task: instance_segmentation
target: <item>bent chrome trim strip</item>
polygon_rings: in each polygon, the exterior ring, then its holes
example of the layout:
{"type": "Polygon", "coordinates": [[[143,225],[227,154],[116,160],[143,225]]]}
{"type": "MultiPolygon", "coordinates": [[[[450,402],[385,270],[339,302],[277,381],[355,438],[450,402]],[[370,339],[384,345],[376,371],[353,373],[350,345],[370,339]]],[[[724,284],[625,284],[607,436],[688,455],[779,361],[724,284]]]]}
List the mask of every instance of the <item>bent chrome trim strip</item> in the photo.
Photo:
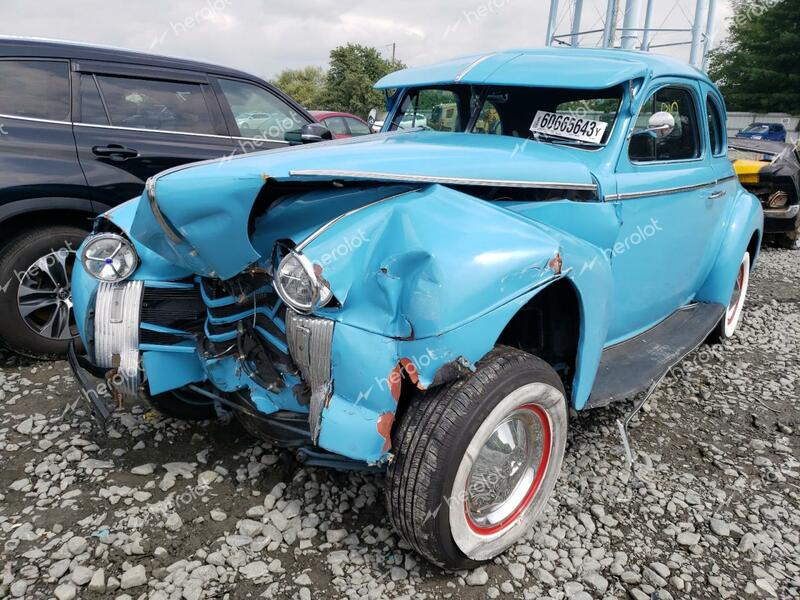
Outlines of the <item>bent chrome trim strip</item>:
{"type": "Polygon", "coordinates": [[[296,252],[300,253],[306,246],[317,238],[330,228],[340,221],[362,210],[380,203],[409,193],[419,191],[416,189],[402,191],[402,192],[390,195],[367,204],[350,210],[340,215],[326,223],[311,234],[294,248],[296,252]]]}
{"type": "Polygon", "coordinates": [[[597,184],[528,181],[522,180],[496,180],[471,178],[449,177],[359,171],[339,170],[293,170],[288,173],[293,177],[315,177],[361,179],[395,182],[426,183],[449,185],[461,185],[539,189],[571,190],[576,191],[597,191],[597,184]]]}

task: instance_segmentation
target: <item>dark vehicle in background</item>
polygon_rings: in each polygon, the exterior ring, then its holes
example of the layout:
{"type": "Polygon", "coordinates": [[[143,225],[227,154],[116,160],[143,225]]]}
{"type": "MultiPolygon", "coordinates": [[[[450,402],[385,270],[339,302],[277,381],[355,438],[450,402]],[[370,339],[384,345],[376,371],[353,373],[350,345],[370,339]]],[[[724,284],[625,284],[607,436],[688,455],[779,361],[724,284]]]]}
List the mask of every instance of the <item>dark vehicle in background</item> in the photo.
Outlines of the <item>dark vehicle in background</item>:
{"type": "Polygon", "coordinates": [[[330,130],[334,137],[338,139],[343,138],[356,137],[373,133],[366,121],[354,115],[347,113],[331,111],[310,111],[310,114],[320,123],[330,130]]]}
{"type": "Polygon", "coordinates": [[[765,234],[772,238],[781,246],[787,248],[798,248],[800,243],[800,151],[796,145],[777,142],[737,138],[729,141],[729,154],[741,184],[758,198],[762,205],[765,218],[765,234]]]}
{"type": "Polygon", "coordinates": [[[95,215],[142,193],[146,178],[176,165],[332,137],[299,104],[266,82],[247,73],[208,64],[108,48],[69,43],[0,37],[0,315],[0,341],[17,352],[38,357],[65,354],[69,340],[76,336],[69,282],[76,251],[95,215]],[[263,113],[269,118],[252,118],[263,113]]]}
{"type": "Polygon", "coordinates": [[[786,130],[783,124],[777,123],[754,123],[738,132],[736,136],[738,138],[784,142],[786,141],[786,130]]]}

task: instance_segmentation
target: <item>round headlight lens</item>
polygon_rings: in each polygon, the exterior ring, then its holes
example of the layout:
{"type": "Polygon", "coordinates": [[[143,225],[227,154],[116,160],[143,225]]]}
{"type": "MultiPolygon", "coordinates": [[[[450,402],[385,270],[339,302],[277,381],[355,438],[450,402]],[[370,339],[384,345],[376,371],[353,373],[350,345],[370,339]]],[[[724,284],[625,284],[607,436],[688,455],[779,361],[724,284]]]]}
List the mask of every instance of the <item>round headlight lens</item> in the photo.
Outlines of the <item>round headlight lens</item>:
{"type": "Polygon", "coordinates": [[[81,260],[85,270],[97,280],[105,282],[114,282],[121,281],[129,277],[135,270],[138,265],[138,257],[134,248],[130,242],[121,236],[114,234],[100,234],[90,237],[84,244],[81,256],[81,260]]]}
{"type": "Polygon", "coordinates": [[[311,312],[314,308],[326,305],[333,295],[327,287],[319,283],[308,260],[300,254],[291,251],[281,260],[276,273],[276,287],[280,296],[290,307],[302,312],[311,312]]]}

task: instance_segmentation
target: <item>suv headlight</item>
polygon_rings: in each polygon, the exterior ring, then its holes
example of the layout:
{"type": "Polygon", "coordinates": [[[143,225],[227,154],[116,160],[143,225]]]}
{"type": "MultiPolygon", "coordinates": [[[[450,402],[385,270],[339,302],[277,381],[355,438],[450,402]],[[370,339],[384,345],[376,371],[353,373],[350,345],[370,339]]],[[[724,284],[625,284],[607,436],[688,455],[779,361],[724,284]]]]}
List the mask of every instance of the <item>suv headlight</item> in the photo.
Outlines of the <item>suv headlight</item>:
{"type": "Polygon", "coordinates": [[[127,278],[136,270],[139,261],[138,256],[132,244],[122,236],[110,233],[104,233],[89,237],[83,246],[80,259],[85,270],[94,278],[103,282],[118,282],[127,278]]]}
{"type": "Polygon", "coordinates": [[[288,306],[302,313],[308,313],[319,307],[324,306],[331,300],[332,294],[329,288],[320,282],[309,260],[300,253],[290,251],[280,262],[275,272],[274,282],[277,293],[288,306]]]}

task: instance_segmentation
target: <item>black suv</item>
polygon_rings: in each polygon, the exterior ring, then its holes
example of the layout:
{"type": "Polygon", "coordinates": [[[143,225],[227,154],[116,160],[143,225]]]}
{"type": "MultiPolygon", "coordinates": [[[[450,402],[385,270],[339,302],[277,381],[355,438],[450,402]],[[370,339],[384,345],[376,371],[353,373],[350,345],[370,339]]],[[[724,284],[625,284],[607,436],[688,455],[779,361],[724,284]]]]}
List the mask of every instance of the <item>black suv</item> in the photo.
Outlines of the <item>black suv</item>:
{"type": "Polygon", "coordinates": [[[146,179],[157,172],[187,162],[279,147],[291,143],[331,137],[299,104],[261,79],[235,70],[190,61],[72,43],[0,38],[0,338],[8,347],[23,354],[40,357],[62,354],[77,332],[71,310],[70,275],[77,248],[97,214],[140,194],[146,179]]]}

